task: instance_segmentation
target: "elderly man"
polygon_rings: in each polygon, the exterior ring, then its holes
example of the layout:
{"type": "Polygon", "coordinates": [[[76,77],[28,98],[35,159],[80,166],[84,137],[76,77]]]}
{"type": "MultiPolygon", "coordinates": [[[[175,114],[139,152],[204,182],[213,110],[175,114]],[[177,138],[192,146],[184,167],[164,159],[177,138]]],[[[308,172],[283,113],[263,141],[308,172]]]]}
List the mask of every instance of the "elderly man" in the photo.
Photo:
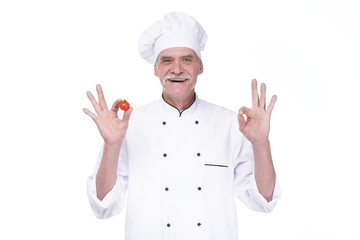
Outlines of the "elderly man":
{"type": "Polygon", "coordinates": [[[267,108],[265,101],[265,84],[261,85],[259,98],[256,79],[252,81],[252,108],[242,107],[237,114],[220,106],[214,105],[199,99],[195,92],[196,79],[203,71],[200,51],[204,49],[207,36],[200,24],[194,18],[181,13],[170,13],[162,20],[155,23],[140,36],[139,47],[141,56],[149,62],[154,64],[154,73],[160,80],[163,90],[162,98],[147,105],[126,111],[120,120],[117,115],[119,106],[119,100],[115,101],[111,109],[108,108],[100,85],[97,85],[98,102],[89,91],[87,94],[97,114],[84,108],[84,112],[94,120],[104,140],[95,170],[88,180],[88,195],[93,211],[98,218],[107,218],[119,213],[125,206],[127,192],[126,240],[158,240],[162,239],[201,240],[237,240],[237,218],[234,197],[240,198],[250,209],[266,212],[271,211],[279,198],[279,189],[271,156],[269,138],[270,116],[276,100],[274,95],[267,108]]]}

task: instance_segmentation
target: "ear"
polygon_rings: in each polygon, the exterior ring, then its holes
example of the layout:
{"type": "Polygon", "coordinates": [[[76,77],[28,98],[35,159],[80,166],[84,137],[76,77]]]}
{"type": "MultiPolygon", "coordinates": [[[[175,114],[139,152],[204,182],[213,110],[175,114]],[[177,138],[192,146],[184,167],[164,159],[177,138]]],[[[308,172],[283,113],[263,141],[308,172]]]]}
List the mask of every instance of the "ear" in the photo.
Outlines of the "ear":
{"type": "Polygon", "coordinates": [[[157,70],[157,66],[158,65],[154,64],[154,75],[157,77],[159,77],[158,68],[157,70]]]}
{"type": "Polygon", "coordinates": [[[199,64],[199,68],[198,75],[202,74],[204,69],[203,66],[203,64],[201,60],[200,60],[199,64]]]}

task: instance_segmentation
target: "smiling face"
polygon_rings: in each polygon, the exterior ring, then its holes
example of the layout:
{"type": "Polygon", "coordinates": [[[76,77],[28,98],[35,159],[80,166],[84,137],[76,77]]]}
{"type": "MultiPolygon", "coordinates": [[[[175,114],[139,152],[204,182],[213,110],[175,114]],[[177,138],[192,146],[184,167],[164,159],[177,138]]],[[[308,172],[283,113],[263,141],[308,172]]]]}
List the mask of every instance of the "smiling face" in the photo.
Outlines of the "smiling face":
{"type": "Polygon", "coordinates": [[[201,61],[193,50],[189,48],[179,47],[162,50],[159,55],[154,67],[154,74],[159,78],[161,83],[163,87],[163,92],[165,100],[175,106],[179,105],[175,103],[190,101],[193,99],[194,95],[195,87],[197,79],[197,76],[203,72],[203,66],[201,61]]]}

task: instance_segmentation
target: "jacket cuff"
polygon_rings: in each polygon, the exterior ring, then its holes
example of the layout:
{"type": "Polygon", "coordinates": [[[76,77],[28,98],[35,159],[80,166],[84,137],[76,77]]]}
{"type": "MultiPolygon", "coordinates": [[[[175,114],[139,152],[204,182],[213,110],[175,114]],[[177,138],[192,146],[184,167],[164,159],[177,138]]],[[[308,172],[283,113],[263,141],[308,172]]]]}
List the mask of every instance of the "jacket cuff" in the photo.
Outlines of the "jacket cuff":
{"type": "Polygon", "coordinates": [[[118,180],[114,186],[101,201],[97,198],[96,183],[94,178],[89,177],[87,185],[88,192],[88,197],[92,210],[97,218],[101,219],[105,219],[113,216],[119,214],[122,209],[125,205],[124,198],[124,193],[118,180]]]}
{"type": "Polygon", "coordinates": [[[257,187],[256,181],[254,176],[251,177],[253,178],[249,183],[247,188],[249,194],[254,201],[261,207],[263,212],[271,212],[280,198],[281,197],[281,193],[279,183],[277,177],[276,178],[275,185],[273,193],[272,200],[268,202],[259,192],[258,188],[257,187]]]}

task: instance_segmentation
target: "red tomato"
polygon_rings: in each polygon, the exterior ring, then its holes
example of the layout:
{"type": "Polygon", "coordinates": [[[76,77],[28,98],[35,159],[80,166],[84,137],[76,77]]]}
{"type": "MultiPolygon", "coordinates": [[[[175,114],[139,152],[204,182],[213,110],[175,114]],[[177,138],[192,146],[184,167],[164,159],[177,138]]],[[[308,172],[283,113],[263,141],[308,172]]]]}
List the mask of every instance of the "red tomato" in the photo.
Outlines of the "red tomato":
{"type": "Polygon", "coordinates": [[[124,99],[123,101],[122,99],[119,103],[120,110],[121,108],[123,111],[127,111],[130,107],[130,105],[128,101],[124,99]]]}

